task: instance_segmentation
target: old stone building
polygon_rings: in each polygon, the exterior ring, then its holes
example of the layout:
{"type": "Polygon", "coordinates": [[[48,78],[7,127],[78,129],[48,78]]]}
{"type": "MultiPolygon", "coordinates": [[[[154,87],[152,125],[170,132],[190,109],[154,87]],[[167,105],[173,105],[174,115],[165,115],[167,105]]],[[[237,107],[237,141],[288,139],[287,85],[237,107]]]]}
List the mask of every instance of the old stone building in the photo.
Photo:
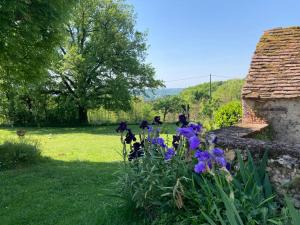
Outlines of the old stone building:
{"type": "Polygon", "coordinates": [[[276,140],[292,143],[300,143],[300,27],[290,27],[288,28],[278,28],[266,31],[261,38],[256,48],[245,84],[242,91],[243,107],[243,124],[267,123],[270,124],[275,134],[276,140]]]}

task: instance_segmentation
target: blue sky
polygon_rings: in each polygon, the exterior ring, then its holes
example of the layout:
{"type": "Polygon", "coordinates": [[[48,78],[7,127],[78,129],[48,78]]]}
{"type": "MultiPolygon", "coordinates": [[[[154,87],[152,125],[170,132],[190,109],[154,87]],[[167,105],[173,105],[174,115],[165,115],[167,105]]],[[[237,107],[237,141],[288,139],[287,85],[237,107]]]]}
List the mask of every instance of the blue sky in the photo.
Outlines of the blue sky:
{"type": "Polygon", "coordinates": [[[134,6],[137,17],[137,26],[139,30],[148,32],[149,54],[147,60],[155,66],[157,78],[165,80],[167,87],[185,87],[208,81],[210,72],[213,76],[213,80],[224,80],[232,78],[244,78],[247,73],[255,47],[263,31],[273,28],[300,25],[300,0],[128,0],[126,1],[134,6]]]}

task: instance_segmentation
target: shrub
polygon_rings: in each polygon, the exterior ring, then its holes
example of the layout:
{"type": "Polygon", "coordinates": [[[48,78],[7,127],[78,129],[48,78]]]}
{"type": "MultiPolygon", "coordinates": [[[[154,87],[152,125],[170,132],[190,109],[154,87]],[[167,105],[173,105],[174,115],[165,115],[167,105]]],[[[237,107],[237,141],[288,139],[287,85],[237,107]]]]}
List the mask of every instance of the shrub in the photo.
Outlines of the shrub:
{"type": "Polygon", "coordinates": [[[37,143],[35,142],[24,139],[22,139],[18,141],[6,141],[2,144],[0,146],[0,170],[12,168],[19,166],[32,164],[38,162],[41,157],[41,154],[37,143]]]}
{"type": "Polygon", "coordinates": [[[259,163],[255,164],[250,153],[248,156],[248,161],[244,162],[237,151],[238,160],[230,163],[226,161],[223,150],[214,146],[215,140],[211,140],[207,143],[201,141],[201,124],[187,123],[185,116],[181,116],[179,123],[182,127],[177,129],[177,133],[172,140],[164,139],[159,136],[160,130],[160,125],[149,126],[146,120],[141,125],[140,140],[127,128],[126,124],[122,123],[118,129],[122,134],[121,139],[123,146],[124,168],[118,185],[121,195],[129,205],[135,205],[135,213],[140,213],[152,224],[227,224],[281,224],[283,220],[266,172],[267,158],[267,152],[259,163]]]}
{"type": "Polygon", "coordinates": [[[215,123],[217,127],[224,127],[231,126],[237,123],[241,117],[242,115],[242,109],[240,101],[232,101],[222,106],[215,112],[214,117],[215,123]]]}

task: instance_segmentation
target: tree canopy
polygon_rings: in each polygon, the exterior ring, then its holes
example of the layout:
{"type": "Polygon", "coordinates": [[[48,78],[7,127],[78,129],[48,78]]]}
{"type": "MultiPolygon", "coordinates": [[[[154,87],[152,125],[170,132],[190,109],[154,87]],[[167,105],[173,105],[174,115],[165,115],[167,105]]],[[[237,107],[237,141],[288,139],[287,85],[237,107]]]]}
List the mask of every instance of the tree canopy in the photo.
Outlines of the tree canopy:
{"type": "Polygon", "coordinates": [[[53,0],[49,1],[31,0],[2,0],[0,4],[0,65],[1,73],[10,76],[18,77],[18,79],[31,80],[42,75],[49,63],[52,55],[55,51],[55,49],[62,37],[60,31],[62,23],[67,17],[75,0],[53,0]]]}
{"type": "Polygon", "coordinates": [[[161,82],[154,79],[154,68],[149,64],[145,63],[145,59],[147,47],[145,40],[145,34],[140,32],[135,29],[135,21],[132,8],[121,1],[105,0],[101,1],[95,0],[87,0],[79,2],[76,6],[70,21],[65,24],[67,35],[67,40],[61,44],[57,62],[53,67],[50,73],[51,86],[57,88],[53,91],[57,94],[67,95],[74,103],[78,108],[80,122],[87,122],[87,110],[102,106],[111,109],[125,110],[129,108],[130,104],[131,95],[135,95],[143,91],[145,87],[150,88],[155,88],[161,86],[161,82]]]}

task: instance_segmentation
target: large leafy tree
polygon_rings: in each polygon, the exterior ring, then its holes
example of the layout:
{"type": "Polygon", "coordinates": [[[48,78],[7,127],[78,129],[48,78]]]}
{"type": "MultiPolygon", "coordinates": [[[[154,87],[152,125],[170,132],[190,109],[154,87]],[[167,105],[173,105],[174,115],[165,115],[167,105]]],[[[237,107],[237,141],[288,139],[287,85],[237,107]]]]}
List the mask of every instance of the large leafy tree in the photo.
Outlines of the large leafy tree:
{"type": "Polygon", "coordinates": [[[75,0],[53,0],[49,1],[33,0],[0,0],[0,67],[2,76],[7,75],[17,77],[17,79],[29,80],[31,81],[42,75],[49,64],[51,57],[62,37],[59,31],[64,19],[66,19],[75,0]]]}
{"type": "Polygon", "coordinates": [[[161,82],[154,79],[154,71],[153,67],[145,62],[147,46],[145,42],[145,34],[140,32],[135,29],[135,18],[131,7],[123,3],[123,1],[107,0],[80,0],[76,6],[71,19],[65,26],[67,34],[67,40],[61,44],[57,62],[53,67],[50,73],[51,84],[47,86],[47,91],[66,96],[72,100],[78,111],[79,120],[82,124],[87,122],[87,110],[103,106],[111,110],[125,110],[129,108],[131,96],[138,94],[145,88],[155,88],[161,86],[161,82]]]}

